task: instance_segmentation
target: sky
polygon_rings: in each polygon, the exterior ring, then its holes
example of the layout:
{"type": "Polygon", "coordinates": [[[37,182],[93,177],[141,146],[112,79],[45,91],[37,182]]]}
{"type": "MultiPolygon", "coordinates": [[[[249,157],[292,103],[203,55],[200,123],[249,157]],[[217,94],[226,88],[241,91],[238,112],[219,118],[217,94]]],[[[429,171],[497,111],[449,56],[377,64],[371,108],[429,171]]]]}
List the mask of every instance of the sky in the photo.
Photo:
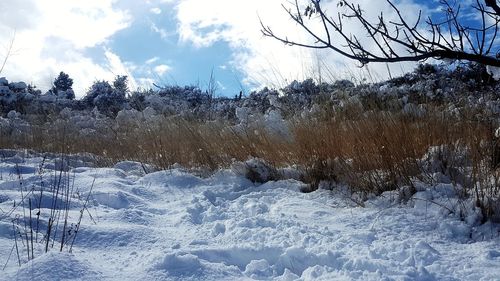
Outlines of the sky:
{"type": "MultiPolygon", "coordinates": [[[[11,81],[24,81],[35,85],[42,90],[47,90],[60,70],[68,73],[74,80],[74,87],[77,97],[82,97],[95,80],[112,80],[117,75],[128,75],[131,89],[145,89],[155,86],[182,85],[196,85],[206,90],[212,73],[217,85],[217,96],[235,96],[241,89],[245,93],[264,86],[282,87],[294,80],[303,80],[311,77],[328,81],[345,78],[357,81],[375,81],[410,71],[415,66],[412,62],[395,65],[373,64],[361,69],[358,64],[327,50],[322,51],[286,46],[273,39],[262,36],[259,18],[279,34],[286,34],[293,38],[308,40],[298,27],[288,18],[280,4],[290,5],[288,0],[96,0],[0,0],[0,61],[5,57],[11,41],[13,45],[5,67],[0,75],[7,77],[11,81]]],[[[408,20],[416,20],[419,9],[429,13],[436,9],[435,0],[397,0],[397,4],[408,20]]],[[[396,14],[381,0],[357,0],[371,18],[383,11],[386,18],[394,18],[396,14]]],[[[322,0],[328,12],[337,8],[337,1],[322,0]]],[[[360,26],[352,25],[347,28],[354,33],[359,32],[360,26]]]]}

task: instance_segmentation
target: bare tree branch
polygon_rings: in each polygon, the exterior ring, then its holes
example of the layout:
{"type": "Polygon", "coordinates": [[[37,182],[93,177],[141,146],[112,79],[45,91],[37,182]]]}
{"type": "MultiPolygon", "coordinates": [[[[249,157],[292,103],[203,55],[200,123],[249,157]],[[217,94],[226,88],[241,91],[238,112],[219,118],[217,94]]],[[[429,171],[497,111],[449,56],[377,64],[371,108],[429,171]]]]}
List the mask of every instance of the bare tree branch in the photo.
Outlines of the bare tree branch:
{"type": "Polygon", "coordinates": [[[14,33],[9,43],[7,48],[6,49],[6,53],[3,60],[2,64],[0,68],[0,74],[2,73],[8,60],[12,53],[12,50],[13,48],[16,35],[16,31],[14,31],[14,33]]]}
{"type": "Polygon", "coordinates": [[[500,47],[497,42],[500,19],[500,8],[495,0],[477,0],[472,8],[479,16],[478,27],[472,26],[461,20],[461,6],[450,0],[439,0],[440,4],[443,8],[443,20],[435,21],[428,15],[426,22],[422,22],[422,12],[419,10],[418,19],[413,23],[408,22],[397,6],[392,0],[386,0],[396,15],[396,19],[392,21],[387,21],[381,12],[376,21],[369,21],[360,6],[346,0],[340,0],[337,6],[339,10],[335,18],[328,15],[319,0],[308,0],[308,4],[303,7],[295,0],[292,10],[283,5],[286,14],[315,42],[293,40],[286,36],[275,34],[271,27],[267,26],[261,21],[261,30],[264,36],[271,37],[287,45],[318,49],[329,49],[351,59],[359,61],[363,65],[372,62],[389,62],[420,61],[432,58],[440,60],[444,59],[469,61],[492,66],[500,67],[500,47]],[[367,35],[375,49],[366,47],[357,35],[348,33],[344,28],[348,20],[354,20],[360,25],[367,35]],[[314,30],[310,21],[320,21],[322,32],[314,30]]]}
{"type": "Polygon", "coordinates": [[[500,14],[500,7],[496,2],[496,0],[485,0],[486,7],[487,6],[491,8],[495,11],[496,15],[499,16],[500,14]]]}

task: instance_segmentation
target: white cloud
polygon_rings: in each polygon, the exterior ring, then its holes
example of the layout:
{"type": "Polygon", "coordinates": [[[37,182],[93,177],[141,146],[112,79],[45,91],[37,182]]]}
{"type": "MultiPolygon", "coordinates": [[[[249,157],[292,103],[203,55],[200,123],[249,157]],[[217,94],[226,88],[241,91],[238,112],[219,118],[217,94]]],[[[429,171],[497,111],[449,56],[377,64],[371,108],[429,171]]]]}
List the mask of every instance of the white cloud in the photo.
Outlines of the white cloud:
{"type": "Polygon", "coordinates": [[[156,62],[157,62],[160,58],[156,56],[154,57],[153,57],[147,60],[146,61],[145,63],[149,65],[152,64],[156,62]]]}
{"type": "Polygon", "coordinates": [[[158,27],[154,22],[150,22],[150,29],[154,32],[159,34],[161,38],[165,40],[168,39],[169,36],[175,35],[175,32],[168,32],[166,29],[158,27]]]}
{"type": "MultiPolygon", "coordinates": [[[[133,89],[137,88],[137,84],[129,69],[133,69],[137,67],[136,66],[129,62],[122,62],[121,58],[110,50],[105,50],[105,54],[107,61],[107,65],[110,73],[114,75],[114,76],[121,75],[126,75],[128,76],[129,86],[133,89]]],[[[110,80],[112,79],[107,79],[110,80]]]]}
{"type": "MultiPolygon", "coordinates": [[[[252,1],[217,0],[213,1],[197,0],[182,0],[176,6],[179,36],[182,42],[190,43],[199,48],[209,46],[218,41],[225,41],[229,43],[234,53],[233,65],[246,74],[246,81],[261,85],[270,84],[274,86],[279,86],[294,79],[304,79],[321,73],[332,78],[354,78],[358,80],[360,75],[370,80],[382,79],[388,76],[388,66],[392,76],[412,69],[413,63],[400,64],[387,66],[383,64],[370,64],[368,69],[359,70],[357,63],[328,50],[316,50],[285,46],[273,39],[262,37],[259,16],[265,24],[271,26],[276,34],[285,35],[300,41],[313,42],[294,22],[289,19],[281,5],[290,2],[282,1],[256,0],[252,1]]],[[[368,0],[358,0],[359,3],[370,18],[376,18],[382,11],[386,20],[395,19],[396,15],[385,2],[368,0]]],[[[405,0],[398,4],[407,20],[411,22],[417,19],[419,9],[426,9],[409,0],[405,0]]],[[[360,26],[351,23],[345,26],[347,30],[359,35],[362,40],[370,45],[374,45],[367,39],[363,38],[366,32],[362,31],[360,26]]],[[[335,14],[338,10],[337,1],[324,1],[325,10],[335,14]]],[[[321,22],[316,22],[313,26],[314,30],[321,31],[321,22]]]]}
{"type": "Polygon", "coordinates": [[[152,88],[154,86],[155,80],[151,78],[141,77],[139,78],[137,78],[138,87],[141,88],[145,89],[152,88]]]}
{"type": "Polygon", "coordinates": [[[152,8],[150,10],[151,13],[158,15],[162,13],[162,10],[160,8],[156,7],[152,8]]]}
{"type": "Polygon", "coordinates": [[[159,65],[158,65],[154,67],[154,69],[155,73],[159,75],[160,76],[161,76],[167,72],[171,70],[171,67],[167,65],[163,64],[159,65]]]}
{"type": "Polygon", "coordinates": [[[107,65],[101,65],[90,58],[86,53],[86,49],[105,43],[107,39],[118,31],[129,26],[131,22],[131,18],[129,14],[121,10],[116,10],[113,6],[114,0],[97,0],[75,1],[51,0],[42,1],[26,0],[1,0],[0,5],[0,42],[7,42],[12,35],[13,30],[17,30],[14,45],[14,54],[10,56],[2,75],[11,80],[22,80],[33,83],[45,90],[51,86],[52,81],[59,71],[66,71],[74,80],[74,86],[77,96],[82,96],[86,90],[95,79],[112,79],[114,75],[110,70],[120,74],[128,73],[123,66],[122,60],[110,51],[103,51],[107,65]]]}

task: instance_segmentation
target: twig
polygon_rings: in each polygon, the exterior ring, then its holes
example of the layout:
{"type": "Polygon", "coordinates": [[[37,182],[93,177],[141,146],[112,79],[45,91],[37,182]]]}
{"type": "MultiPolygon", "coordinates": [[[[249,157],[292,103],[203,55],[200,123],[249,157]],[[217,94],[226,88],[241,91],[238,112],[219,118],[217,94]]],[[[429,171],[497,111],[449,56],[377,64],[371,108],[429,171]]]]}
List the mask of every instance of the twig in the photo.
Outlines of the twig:
{"type": "Polygon", "coordinates": [[[83,218],[83,213],[89,201],[90,196],[95,183],[96,179],[94,178],[85,202],[83,207],[80,211],[80,216],[77,224],[75,229],[75,233],[72,240],[69,251],[71,254],[73,245],[76,239],[77,234],[78,234],[82,218],[83,218]]]}

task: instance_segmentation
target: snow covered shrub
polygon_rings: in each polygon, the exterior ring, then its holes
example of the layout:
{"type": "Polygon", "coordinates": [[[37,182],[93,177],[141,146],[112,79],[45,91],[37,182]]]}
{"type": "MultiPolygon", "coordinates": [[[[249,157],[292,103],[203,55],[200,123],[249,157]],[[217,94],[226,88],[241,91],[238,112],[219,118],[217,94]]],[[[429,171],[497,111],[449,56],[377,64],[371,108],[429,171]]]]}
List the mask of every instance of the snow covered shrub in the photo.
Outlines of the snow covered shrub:
{"type": "Polygon", "coordinates": [[[263,122],[264,127],[269,135],[286,141],[292,141],[293,137],[287,123],[283,118],[281,114],[278,110],[271,110],[265,114],[263,122]]]}
{"type": "Polygon", "coordinates": [[[31,84],[29,84],[27,90],[27,92],[35,97],[39,97],[41,94],[42,93],[41,90],[37,89],[37,87],[35,85],[31,84]]]}
{"type": "Polygon", "coordinates": [[[116,118],[115,116],[116,125],[119,127],[136,127],[133,125],[135,125],[143,121],[142,114],[138,111],[134,109],[129,110],[125,109],[118,112],[116,118]]]}
{"type": "Polygon", "coordinates": [[[128,98],[128,103],[130,107],[139,111],[143,111],[146,107],[150,106],[146,98],[149,95],[153,95],[155,91],[151,90],[147,90],[149,91],[136,91],[132,92],[128,98]]]}
{"type": "Polygon", "coordinates": [[[316,94],[320,92],[320,88],[314,81],[314,80],[309,78],[301,82],[294,80],[291,84],[287,86],[282,90],[285,95],[301,94],[310,95],[316,94]]]}
{"type": "Polygon", "coordinates": [[[29,91],[30,87],[24,82],[13,82],[9,83],[7,79],[1,77],[0,82],[0,112],[4,115],[13,110],[23,113],[25,113],[30,106],[32,101],[37,97],[29,91]]]}
{"type": "Polygon", "coordinates": [[[437,66],[432,64],[426,63],[420,63],[415,70],[415,73],[421,75],[433,74],[438,72],[437,66]]]}
{"type": "Polygon", "coordinates": [[[128,102],[131,108],[141,111],[145,109],[147,107],[146,96],[149,92],[138,91],[134,91],[128,98],[128,102]]]}
{"type": "Polygon", "coordinates": [[[167,97],[166,96],[179,98],[180,97],[184,98],[189,101],[194,102],[198,102],[200,101],[208,98],[208,94],[203,93],[203,92],[199,87],[195,86],[185,86],[183,87],[175,85],[176,86],[166,86],[161,88],[158,94],[163,97],[167,97]]]}
{"type": "Polygon", "coordinates": [[[340,80],[338,80],[333,83],[333,88],[336,89],[344,90],[348,88],[354,88],[355,86],[355,85],[352,81],[344,79],[340,80]]]}
{"type": "Polygon", "coordinates": [[[492,77],[492,76],[484,65],[473,63],[469,63],[465,64],[459,65],[451,72],[451,77],[463,82],[472,87],[480,86],[481,85],[491,84],[498,83],[492,77]]]}
{"type": "Polygon", "coordinates": [[[323,182],[323,187],[327,186],[332,189],[332,184],[341,182],[345,180],[347,171],[353,167],[349,166],[349,161],[342,160],[338,157],[334,159],[329,158],[327,159],[313,159],[304,169],[304,174],[302,178],[303,181],[309,184],[307,189],[301,190],[304,192],[310,192],[318,189],[323,182]]]}
{"type": "Polygon", "coordinates": [[[9,84],[9,86],[10,90],[15,93],[22,93],[26,91],[28,87],[26,83],[24,82],[13,82],[9,84]]]}
{"type": "Polygon", "coordinates": [[[487,66],[486,70],[492,77],[494,79],[498,81],[500,81],[500,67],[487,66]]]}
{"type": "Polygon", "coordinates": [[[271,90],[266,87],[258,92],[252,92],[243,102],[242,107],[246,107],[250,109],[254,112],[264,113],[265,112],[269,109],[271,105],[268,96],[271,95],[276,95],[279,93],[275,90],[271,90]]]}
{"type": "Polygon", "coordinates": [[[124,108],[126,101],[127,88],[123,85],[126,85],[126,76],[118,76],[115,81],[114,85],[116,85],[115,87],[111,86],[108,81],[96,81],[91,87],[87,94],[82,100],[90,107],[96,107],[102,113],[108,116],[115,116],[120,110],[124,108]]]}
{"type": "Polygon", "coordinates": [[[236,174],[244,177],[255,183],[263,183],[274,180],[277,180],[279,175],[278,171],[263,159],[256,158],[252,158],[248,160],[243,162],[239,161],[235,162],[231,165],[231,170],[236,174]]]}
{"type": "Polygon", "coordinates": [[[111,95],[113,90],[112,86],[106,81],[98,81],[94,82],[87,94],[83,99],[84,102],[91,106],[95,104],[95,100],[97,99],[99,95],[111,95]]]}
{"type": "Polygon", "coordinates": [[[125,97],[129,92],[128,84],[128,76],[124,75],[118,75],[113,82],[113,86],[115,90],[121,93],[125,93],[125,97]]]}
{"type": "Polygon", "coordinates": [[[465,146],[461,146],[457,144],[447,144],[449,145],[431,146],[421,160],[422,169],[434,177],[437,182],[450,181],[457,183],[468,188],[470,188],[472,184],[465,175],[464,167],[472,167],[471,158],[469,154],[469,149],[465,146]],[[441,176],[447,177],[445,179],[441,176]]]}
{"type": "Polygon", "coordinates": [[[22,114],[12,109],[6,116],[6,118],[1,118],[0,125],[0,133],[2,136],[2,140],[3,144],[11,148],[16,147],[23,147],[27,143],[29,143],[30,138],[31,128],[30,124],[21,118],[22,114]]]}

